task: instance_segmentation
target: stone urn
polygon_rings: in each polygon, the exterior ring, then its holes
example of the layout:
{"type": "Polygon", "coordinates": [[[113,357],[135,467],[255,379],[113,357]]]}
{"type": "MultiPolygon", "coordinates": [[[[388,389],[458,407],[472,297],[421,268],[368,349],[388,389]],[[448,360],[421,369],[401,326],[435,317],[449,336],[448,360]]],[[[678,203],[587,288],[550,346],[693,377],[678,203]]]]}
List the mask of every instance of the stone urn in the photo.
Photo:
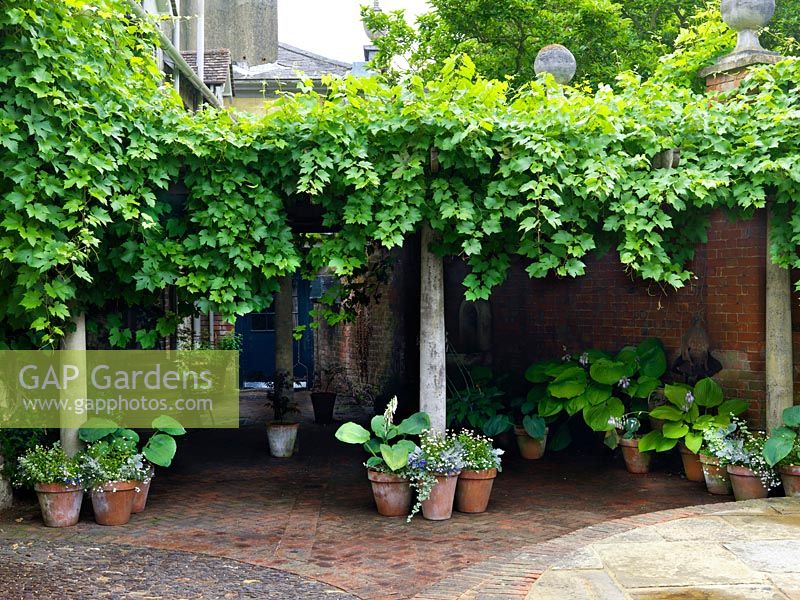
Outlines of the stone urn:
{"type": "Polygon", "coordinates": [[[545,73],[550,73],[558,84],[566,84],[570,82],[574,76],[576,71],[577,65],[574,55],[565,46],[558,44],[552,44],[542,48],[538,53],[534,62],[534,69],[536,74],[545,73]]]}
{"type": "Polygon", "coordinates": [[[764,52],[758,38],[758,30],[766,26],[773,16],[775,9],[775,0],[721,0],[721,10],[723,21],[738,33],[737,45],[733,52],[764,52]]]}

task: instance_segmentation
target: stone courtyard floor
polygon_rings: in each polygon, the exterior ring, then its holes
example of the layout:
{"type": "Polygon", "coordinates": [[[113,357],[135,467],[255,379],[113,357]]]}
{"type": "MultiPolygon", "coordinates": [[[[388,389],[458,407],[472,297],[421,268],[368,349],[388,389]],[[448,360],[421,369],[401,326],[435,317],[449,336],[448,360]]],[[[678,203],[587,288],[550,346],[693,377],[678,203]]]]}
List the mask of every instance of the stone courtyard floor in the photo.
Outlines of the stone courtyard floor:
{"type": "MultiPolygon", "coordinates": [[[[624,554],[610,554],[603,540],[617,534],[645,532],[651,544],[674,542],[657,528],[683,518],[710,518],[705,510],[744,510],[735,505],[698,506],[728,500],[706,494],[704,486],[684,480],[673,462],[646,476],[629,475],[618,458],[603,450],[571,450],[536,461],[524,461],[509,451],[487,513],[479,515],[458,514],[444,522],[382,518],[375,512],[359,448],[344,445],[332,438],[336,426],[313,426],[308,409],[303,413],[299,454],[289,460],[268,457],[261,398],[252,393],[242,402],[244,427],[231,431],[193,431],[182,441],[173,467],[156,474],[146,510],[121,527],[103,527],[93,523],[89,502],[85,502],[83,520],[75,527],[61,530],[44,528],[32,498],[23,498],[15,508],[0,515],[0,598],[229,598],[524,598],[529,594],[553,594],[569,568],[591,584],[545,597],[562,598],[607,597],[590,586],[608,576],[621,597],[627,597],[629,580],[617,580],[616,567],[624,554]],[[581,558],[596,552],[602,563],[581,558]],[[577,551],[572,563],[555,565],[577,551]]],[[[738,556],[729,545],[748,542],[748,526],[719,516],[737,534],[728,541],[712,535],[704,524],[695,537],[687,526],[689,545],[701,552],[709,544],[738,556]]],[[[641,546],[631,557],[640,575],[668,569],[663,550],[641,546]],[[640,564],[652,552],[656,563],[651,568],[640,564]]],[[[778,508],[760,508],[789,528],[798,527],[792,501],[782,501],[778,508]]],[[[641,596],[652,581],[635,579],[636,598],[669,596],[641,596]]],[[[691,560],[669,555],[676,568],[691,560]]]]}

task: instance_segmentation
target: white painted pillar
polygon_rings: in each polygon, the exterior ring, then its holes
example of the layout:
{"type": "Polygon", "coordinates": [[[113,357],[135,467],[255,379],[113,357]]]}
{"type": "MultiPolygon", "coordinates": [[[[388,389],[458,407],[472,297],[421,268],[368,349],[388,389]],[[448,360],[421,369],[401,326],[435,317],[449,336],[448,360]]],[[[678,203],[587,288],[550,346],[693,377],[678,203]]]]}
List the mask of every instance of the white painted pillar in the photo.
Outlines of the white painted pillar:
{"type": "Polygon", "coordinates": [[[766,301],[766,338],[765,342],[766,376],[766,419],[768,431],[780,425],[783,410],[793,405],[793,371],[790,274],[788,269],[774,264],[770,257],[769,246],[771,236],[773,215],[768,206],[767,211],[766,301]]]}
{"type": "MultiPolygon", "coordinates": [[[[60,441],[65,452],[68,456],[73,456],[82,449],[82,445],[78,436],[78,429],[85,418],[70,412],[63,412],[61,416],[60,441]]],[[[67,333],[62,342],[62,349],[69,351],[86,351],[86,337],[85,314],[81,313],[73,317],[73,323],[75,327],[75,331],[67,333]]],[[[85,360],[81,360],[78,366],[83,376],[72,385],[82,382],[85,389],[85,373],[86,369],[85,360]]]]}
{"type": "Polygon", "coordinates": [[[275,366],[276,372],[282,372],[289,375],[284,381],[285,385],[283,390],[275,390],[276,393],[282,393],[290,397],[293,393],[293,369],[294,365],[293,348],[294,343],[293,336],[294,325],[293,314],[293,278],[290,274],[281,278],[280,283],[280,289],[274,299],[275,317],[275,366]]]}
{"type": "Polygon", "coordinates": [[[434,233],[429,224],[424,224],[421,234],[421,277],[420,300],[420,410],[426,412],[430,416],[432,430],[443,431],[446,427],[446,353],[445,330],[443,260],[432,252],[429,247],[434,238],[434,233]]]}

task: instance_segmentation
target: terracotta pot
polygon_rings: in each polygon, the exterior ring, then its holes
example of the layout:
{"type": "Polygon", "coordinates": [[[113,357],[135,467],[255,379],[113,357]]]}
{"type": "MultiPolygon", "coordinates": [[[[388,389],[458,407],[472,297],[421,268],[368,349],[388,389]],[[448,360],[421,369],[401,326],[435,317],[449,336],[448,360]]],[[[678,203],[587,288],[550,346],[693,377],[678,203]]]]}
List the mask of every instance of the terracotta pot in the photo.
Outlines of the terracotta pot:
{"type": "Polygon", "coordinates": [[[152,466],[149,471],[149,478],[145,481],[137,481],[137,488],[131,512],[135,514],[142,512],[145,508],[153,476],[154,476],[154,469],[152,466]]]}
{"type": "Polygon", "coordinates": [[[314,413],[314,419],[317,424],[329,424],[333,422],[333,416],[335,404],[337,397],[336,392],[311,392],[310,395],[314,413]]]}
{"type": "Polygon", "coordinates": [[[380,472],[373,469],[368,469],[367,473],[372,489],[378,512],[381,516],[394,517],[406,516],[410,511],[412,499],[412,494],[409,480],[394,474],[380,472]]]}
{"type": "Polygon", "coordinates": [[[545,452],[547,437],[549,429],[545,428],[545,435],[541,440],[530,437],[524,428],[515,426],[514,429],[520,453],[523,458],[531,460],[541,459],[545,452]]]}
{"type": "Polygon", "coordinates": [[[454,501],[455,492],[458,480],[458,473],[451,475],[435,475],[437,482],[431,491],[429,498],[422,502],[422,513],[424,518],[430,520],[446,520],[451,518],[454,501]]]}
{"type": "Polygon", "coordinates": [[[455,509],[460,512],[469,513],[481,513],[486,511],[497,472],[496,468],[482,470],[463,470],[459,476],[456,489],[455,500],[455,509]]]}
{"type": "Polygon", "coordinates": [[[284,458],[292,456],[297,438],[299,423],[277,422],[272,422],[267,424],[267,430],[270,452],[273,457],[277,457],[284,458]]]}
{"type": "Polygon", "coordinates": [[[760,479],[754,473],[751,469],[744,467],[728,465],[727,470],[732,485],[734,497],[737,501],[766,498],[768,494],[768,490],[763,485],[760,479]]]}
{"type": "Polygon", "coordinates": [[[788,465],[790,466],[781,467],[779,470],[786,497],[800,497],[800,465],[788,465]]]}
{"type": "Polygon", "coordinates": [[[679,443],[678,448],[682,459],[684,471],[687,480],[695,482],[704,482],[704,477],[703,468],[698,454],[690,451],[683,443],[679,443]]]}
{"type": "Polygon", "coordinates": [[[35,484],[34,488],[38,498],[44,523],[47,527],[65,527],[74,526],[79,520],[84,491],[81,486],[68,486],[60,484],[35,484]]]}
{"type": "Polygon", "coordinates": [[[129,522],[137,485],[137,481],[119,481],[106,483],[99,487],[100,491],[96,488],[92,490],[91,496],[95,519],[98,524],[110,526],[123,525],[129,522]]]}
{"type": "Polygon", "coordinates": [[[708,492],[715,495],[728,495],[732,494],[732,487],[728,473],[726,468],[720,465],[718,458],[714,456],[700,453],[699,458],[703,471],[704,477],[708,492]]]}
{"type": "Polygon", "coordinates": [[[652,452],[640,452],[638,447],[639,439],[627,439],[621,438],[619,442],[628,472],[636,474],[644,474],[649,472],[649,468],[652,452]]]}

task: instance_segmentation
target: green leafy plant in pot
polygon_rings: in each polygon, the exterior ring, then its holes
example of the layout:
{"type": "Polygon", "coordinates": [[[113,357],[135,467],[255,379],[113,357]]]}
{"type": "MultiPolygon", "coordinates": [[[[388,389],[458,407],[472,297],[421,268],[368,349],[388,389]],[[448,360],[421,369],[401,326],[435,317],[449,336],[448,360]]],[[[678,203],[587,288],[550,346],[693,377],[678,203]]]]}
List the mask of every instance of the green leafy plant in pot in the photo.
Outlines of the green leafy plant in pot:
{"type": "Polygon", "coordinates": [[[419,435],[430,427],[430,419],[427,413],[419,412],[410,416],[398,424],[394,424],[394,416],[397,409],[397,397],[389,401],[383,414],[371,418],[370,431],[355,422],[347,422],[340,426],[335,434],[336,439],[346,443],[360,445],[370,455],[365,464],[379,514],[392,517],[408,515],[411,505],[411,489],[408,464],[409,456],[418,446],[408,438],[419,435]]]}
{"type": "Polygon", "coordinates": [[[15,481],[18,485],[32,487],[37,494],[44,523],[47,527],[66,527],[75,525],[78,521],[84,493],[83,486],[83,476],[79,460],[66,456],[59,442],[55,442],[51,447],[39,445],[29,449],[18,459],[15,481]]]}
{"type": "Polygon", "coordinates": [[[287,373],[277,370],[274,377],[274,387],[267,397],[267,406],[273,410],[273,420],[267,424],[267,433],[270,453],[273,457],[286,458],[293,456],[297,442],[299,423],[287,419],[289,414],[300,412],[293,395],[293,378],[287,373]],[[291,386],[286,386],[287,379],[292,381],[291,386]]]}
{"type": "MultiPolygon", "coordinates": [[[[187,430],[175,419],[167,415],[161,415],[153,420],[151,424],[152,432],[141,449],[145,470],[143,476],[137,480],[134,500],[131,513],[141,513],[145,508],[156,466],[168,468],[177,453],[177,443],[174,437],[184,435],[187,430]]],[[[79,436],[82,441],[89,443],[102,441],[119,444],[134,452],[141,441],[139,434],[133,430],[121,427],[111,419],[93,418],[87,421],[79,431],[79,436]]]]}
{"type": "Polygon", "coordinates": [[[314,385],[310,393],[314,415],[315,422],[319,424],[328,424],[332,423],[336,400],[339,392],[343,389],[345,382],[345,370],[339,366],[335,366],[315,370],[314,385]]]}
{"type": "Polygon", "coordinates": [[[664,387],[664,394],[667,404],[653,408],[649,413],[651,417],[661,420],[663,424],[661,429],[652,431],[643,436],[639,443],[640,450],[663,452],[671,450],[677,446],[680,451],[687,479],[700,482],[705,479],[702,465],[699,454],[703,445],[703,432],[710,428],[725,428],[731,421],[731,416],[743,413],[747,408],[746,401],[739,399],[725,400],[721,386],[711,378],[700,379],[694,386],[682,384],[669,384],[664,387]]]}
{"type": "Polygon", "coordinates": [[[787,496],[794,497],[800,497],[800,406],[795,406],[784,409],[782,413],[782,425],[773,429],[769,438],[764,444],[763,455],[767,463],[772,467],[777,467],[787,496]]]}

